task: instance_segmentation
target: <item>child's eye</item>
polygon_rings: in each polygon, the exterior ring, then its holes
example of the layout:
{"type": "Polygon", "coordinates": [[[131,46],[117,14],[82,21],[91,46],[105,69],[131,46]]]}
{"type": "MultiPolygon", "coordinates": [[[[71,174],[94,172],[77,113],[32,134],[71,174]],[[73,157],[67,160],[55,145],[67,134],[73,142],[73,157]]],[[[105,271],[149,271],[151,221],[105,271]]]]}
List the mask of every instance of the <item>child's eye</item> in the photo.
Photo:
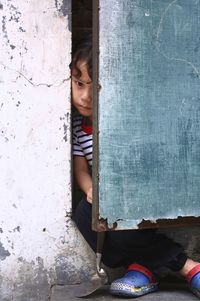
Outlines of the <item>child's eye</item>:
{"type": "Polygon", "coordinates": [[[82,87],[83,85],[83,83],[79,81],[75,81],[75,83],[78,87],[82,87]]]}

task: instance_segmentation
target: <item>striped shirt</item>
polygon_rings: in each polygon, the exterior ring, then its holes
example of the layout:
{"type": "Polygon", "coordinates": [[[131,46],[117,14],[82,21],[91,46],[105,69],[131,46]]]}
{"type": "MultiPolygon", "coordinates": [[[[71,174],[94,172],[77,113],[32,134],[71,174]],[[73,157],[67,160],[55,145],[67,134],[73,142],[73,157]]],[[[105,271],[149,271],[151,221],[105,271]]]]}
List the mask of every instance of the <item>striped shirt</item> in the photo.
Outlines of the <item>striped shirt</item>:
{"type": "Polygon", "coordinates": [[[85,157],[90,167],[91,165],[92,167],[92,159],[93,143],[92,134],[89,134],[83,131],[82,128],[82,123],[83,117],[81,116],[77,116],[73,118],[73,155],[78,156],[85,157]]]}

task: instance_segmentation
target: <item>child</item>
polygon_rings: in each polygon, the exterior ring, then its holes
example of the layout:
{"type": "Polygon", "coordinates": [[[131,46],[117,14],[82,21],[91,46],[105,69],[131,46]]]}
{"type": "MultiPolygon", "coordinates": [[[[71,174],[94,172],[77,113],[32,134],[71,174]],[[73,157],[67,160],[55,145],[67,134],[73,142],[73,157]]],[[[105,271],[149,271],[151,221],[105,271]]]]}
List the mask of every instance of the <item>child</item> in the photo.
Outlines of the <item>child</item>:
{"type": "MultiPolygon", "coordinates": [[[[158,282],[152,272],[160,267],[168,267],[173,271],[177,271],[188,280],[189,288],[200,298],[200,264],[188,258],[184,252],[182,247],[164,235],[158,233],[153,229],[146,230],[111,231],[106,233],[104,248],[102,256],[102,260],[104,264],[110,267],[116,267],[123,266],[127,269],[127,273],[121,278],[116,280],[111,284],[110,293],[121,296],[134,297],[140,296],[158,290],[158,282]]],[[[72,99],[73,105],[80,114],[73,121],[73,144],[74,172],[76,180],[81,189],[85,194],[85,198],[78,204],[75,214],[75,221],[80,231],[93,250],[96,251],[96,243],[97,237],[96,232],[91,230],[92,186],[91,168],[92,166],[92,148],[93,144],[92,135],[92,109],[93,105],[92,100],[92,44],[90,36],[79,44],[74,53],[71,65],[72,79],[72,99]]]]}

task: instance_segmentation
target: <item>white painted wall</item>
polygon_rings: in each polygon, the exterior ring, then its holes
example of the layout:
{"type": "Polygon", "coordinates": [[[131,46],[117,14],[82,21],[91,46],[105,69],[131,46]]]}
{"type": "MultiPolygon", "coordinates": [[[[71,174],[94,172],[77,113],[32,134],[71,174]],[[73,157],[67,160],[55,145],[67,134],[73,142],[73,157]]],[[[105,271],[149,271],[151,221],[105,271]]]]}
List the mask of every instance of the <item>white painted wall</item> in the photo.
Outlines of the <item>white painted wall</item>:
{"type": "Polygon", "coordinates": [[[85,247],[70,218],[71,206],[71,177],[70,90],[69,69],[71,46],[70,19],[70,1],[38,0],[0,0],[1,37],[0,60],[0,208],[0,300],[38,300],[42,301],[46,299],[51,284],[59,282],[68,283],[73,283],[84,277],[92,268],[92,262],[88,258],[92,255],[85,247]]]}

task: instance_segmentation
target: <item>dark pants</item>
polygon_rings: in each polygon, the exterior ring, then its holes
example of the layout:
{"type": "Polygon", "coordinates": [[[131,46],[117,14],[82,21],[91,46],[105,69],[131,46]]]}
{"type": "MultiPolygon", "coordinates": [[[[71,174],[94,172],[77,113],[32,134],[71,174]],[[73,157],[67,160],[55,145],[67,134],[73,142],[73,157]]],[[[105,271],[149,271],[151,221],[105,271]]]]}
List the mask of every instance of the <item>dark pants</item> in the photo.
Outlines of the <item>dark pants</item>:
{"type": "MultiPolygon", "coordinates": [[[[110,267],[117,267],[122,266],[126,267],[131,264],[136,263],[143,265],[152,270],[162,267],[167,267],[174,271],[180,270],[184,265],[187,259],[187,257],[182,247],[169,238],[162,234],[158,234],[156,229],[147,229],[143,230],[132,230],[114,231],[106,232],[106,235],[102,257],[102,260],[104,264],[110,267]]],[[[96,232],[91,229],[92,211],[92,206],[86,200],[82,200],[78,205],[76,209],[74,219],[78,228],[88,243],[95,252],[96,250],[96,246],[97,236],[96,232]]]]}

